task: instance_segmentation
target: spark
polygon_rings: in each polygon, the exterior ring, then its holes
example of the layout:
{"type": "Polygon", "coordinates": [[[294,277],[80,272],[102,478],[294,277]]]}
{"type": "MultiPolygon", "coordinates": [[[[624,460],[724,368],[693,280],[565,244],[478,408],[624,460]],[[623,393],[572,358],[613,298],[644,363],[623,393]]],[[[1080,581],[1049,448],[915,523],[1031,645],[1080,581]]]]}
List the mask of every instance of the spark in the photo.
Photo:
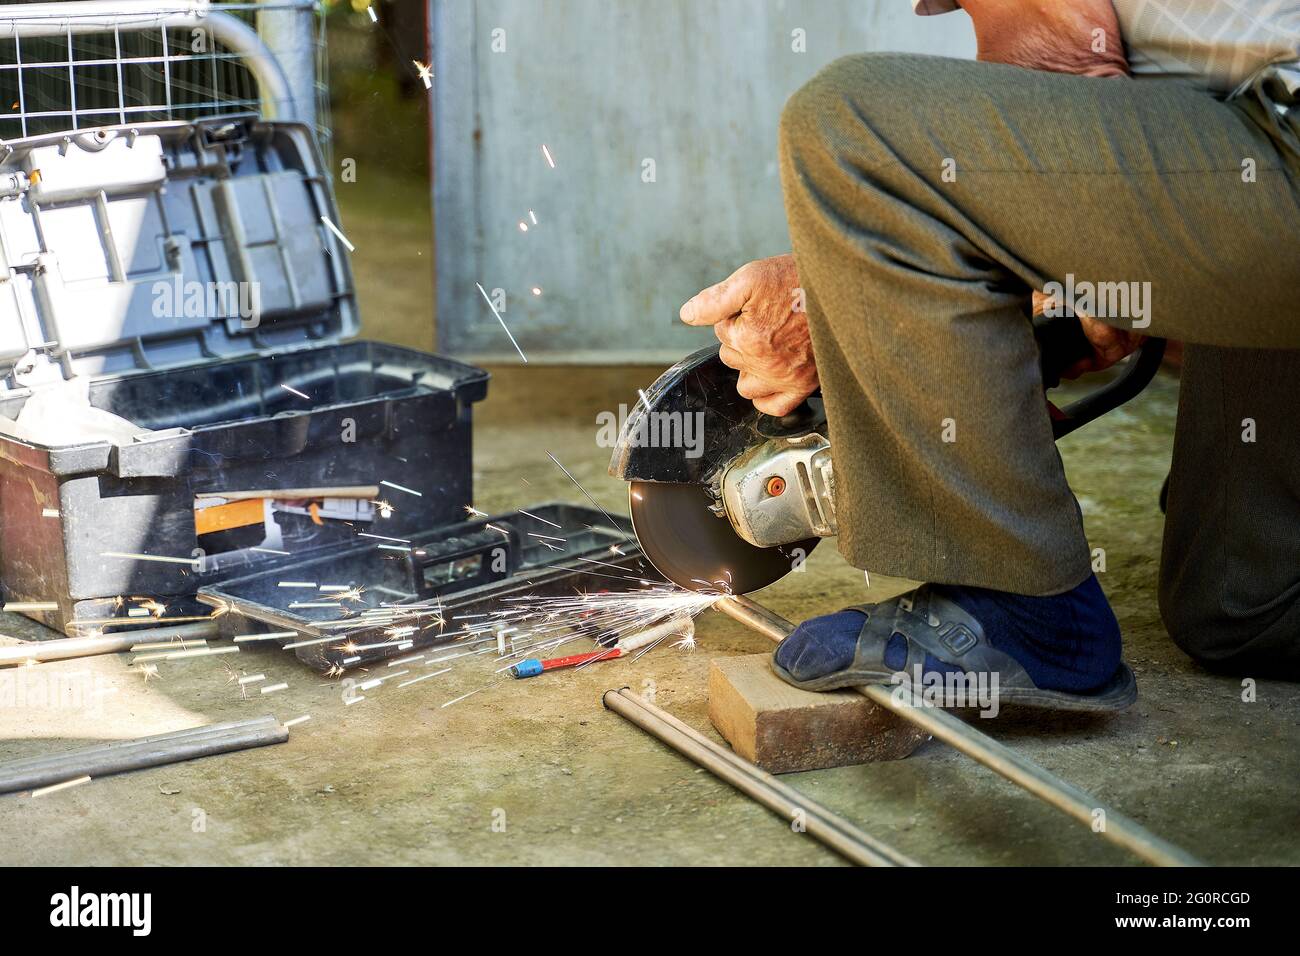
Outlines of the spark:
{"type": "Polygon", "coordinates": [[[161,679],[157,665],[147,663],[139,666],[138,670],[143,676],[145,684],[154,679],[161,679]]]}
{"type": "Polygon", "coordinates": [[[539,639],[530,645],[516,645],[514,656],[521,656],[536,648],[548,650],[584,636],[605,647],[671,620],[698,615],[724,595],[717,592],[698,592],[667,585],[656,585],[642,590],[627,592],[587,592],[574,595],[532,596],[505,599],[517,611],[523,611],[523,615],[512,619],[511,623],[530,630],[539,639]]]}
{"type": "Polygon", "coordinates": [[[294,631],[279,631],[266,633],[238,635],[232,639],[237,643],[242,642],[268,640],[271,640],[289,637],[290,638],[299,636],[298,632],[294,631]]]}
{"type": "Polygon", "coordinates": [[[557,523],[522,509],[517,509],[519,513],[552,527],[560,530],[562,526],[557,523]]]}
{"type": "Polygon", "coordinates": [[[387,519],[391,517],[395,509],[387,500],[377,500],[372,502],[376,506],[381,518],[387,519]]]}
{"type": "Polygon", "coordinates": [[[290,581],[279,581],[277,587],[286,588],[306,588],[317,589],[318,585],[316,582],[290,581]]]}
{"type": "Polygon", "coordinates": [[[160,650],[181,650],[206,647],[207,643],[206,639],[200,639],[187,641],[183,639],[175,638],[168,640],[133,644],[130,649],[130,653],[142,653],[160,650]]]}
{"type": "Polygon", "coordinates": [[[320,218],[322,223],[342,242],[349,252],[355,251],[355,247],[335,224],[327,217],[322,215],[320,218]]]}
{"type": "Polygon", "coordinates": [[[167,605],[151,600],[140,606],[155,617],[160,618],[167,612],[167,605]]]}
{"type": "Polygon", "coordinates": [[[407,487],[385,480],[380,480],[380,484],[418,497],[423,497],[423,493],[407,487]]]}
{"type": "Polygon", "coordinates": [[[172,661],[189,659],[198,657],[222,655],[241,652],[238,646],[226,646],[224,647],[205,647],[168,653],[145,654],[135,657],[132,663],[144,663],[156,660],[172,661]]]}
{"type": "Polygon", "coordinates": [[[85,775],[59,783],[31,790],[30,796],[34,798],[40,797],[45,795],[91,782],[92,778],[88,775],[85,775]]]}
{"type": "Polygon", "coordinates": [[[452,668],[448,667],[441,670],[429,673],[403,682],[397,685],[399,689],[449,672],[452,668]]]}
{"type": "Polygon", "coordinates": [[[481,283],[476,283],[478,289],[491,310],[525,364],[529,361],[507,326],[504,320],[481,283]]]}
{"type": "Polygon", "coordinates": [[[542,144],[541,150],[547,162],[552,169],[556,168],[556,165],[552,156],[546,144],[542,144]]]}
{"type": "Polygon", "coordinates": [[[406,544],[410,544],[410,539],[380,535],[378,534],[362,532],[358,532],[358,536],[378,539],[406,544]]]}
{"type": "Polygon", "coordinates": [[[281,383],[281,388],[303,399],[310,401],[311,397],[305,393],[286,384],[281,383]]]}
{"type": "Polygon", "coordinates": [[[373,6],[367,6],[367,12],[371,21],[376,23],[378,22],[378,18],[373,6]]]}
{"type": "Polygon", "coordinates": [[[257,552],[266,553],[284,556],[288,556],[290,552],[260,547],[252,547],[248,550],[257,552]]]}
{"type": "Polygon", "coordinates": [[[528,213],[530,219],[533,225],[539,224],[537,218],[533,210],[530,209],[528,213]]]}
{"type": "Polygon", "coordinates": [[[488,688],[480,688],[448,701],[440,706],[444,708],[460,702],[488,688]]]}
{"type": "Polygon", "coordinates": [[[294,642],[284,645],[282,649],[289,650],[307,646],[312,646],[337,641],[337,637],[332,636],[328,637],[294,642]]]}
{"type": "Polygon", "coordinates": [[[127,559],[194,565],[196,559],[131,553],[109,551],[99,553],[103,557],[113,557],[127,559]]]}
{"type": "MultiPolygon", "coordinates": [[[[600,506],[572,474],[551,452],[547,451],[547,456],[573,483],[596,509],[600,511],[609,523],[611,528],[618,530],[619,526],[604,508],[600,506]]],[[[622,535],[626,541],[626,536],[622,535]]]]}
{"type": "Polygon", "coordinates": [[[431,64],[424,64],[417,60],[412,61],[417,70],[418,78],[424,83],[425,89],[431,89],[433,76],[431,64]]]}
{"type": "Polygon", "coordinates": [[[488,517],[487,512],[482,511],[470,505],[465,505],[464,508],[468,516],[481,517],[488,517]]]}

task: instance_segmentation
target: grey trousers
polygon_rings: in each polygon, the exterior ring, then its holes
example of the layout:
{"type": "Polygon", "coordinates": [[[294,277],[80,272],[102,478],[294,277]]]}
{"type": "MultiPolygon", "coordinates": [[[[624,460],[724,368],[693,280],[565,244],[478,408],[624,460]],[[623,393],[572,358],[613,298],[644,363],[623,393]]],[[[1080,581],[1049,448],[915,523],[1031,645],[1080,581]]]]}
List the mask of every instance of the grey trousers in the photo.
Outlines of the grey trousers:
{"type": "Polygon", "coordinates": [[[1179,80],[1094,79],[916,55],[873,54],[845,58],[829,66],[791,98],[781,118],[780,159],[787,211],[835,450],[841,552],[855,567],[917,579],[1046,596],[1073,588],[1090,574],[1090,556],[1079,513],[1051,435],[1028,313],[1030,293],[1052,282],[1132,283],[1145,290],[1145,315],[1093,313],[1109,323],[1187,342],[1161,573],[1161,608],[1172,637],[1207,665],[1300,673],[1300,351],[1300,249],[1300,158],[1286,148],[1258,104],[1223,103],[1179,80]]]}

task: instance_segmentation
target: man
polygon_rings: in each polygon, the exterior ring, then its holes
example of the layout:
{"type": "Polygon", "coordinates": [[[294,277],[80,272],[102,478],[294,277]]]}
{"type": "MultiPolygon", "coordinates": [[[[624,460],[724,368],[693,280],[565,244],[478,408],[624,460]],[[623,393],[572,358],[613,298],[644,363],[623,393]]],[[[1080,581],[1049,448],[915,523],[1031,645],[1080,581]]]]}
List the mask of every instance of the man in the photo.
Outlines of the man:
{"type": "MultiPolygon", "coordinates": [[[[682,307],[683,322],[715,327],[723,361],[740,371],[738,391],[770,415],[786,414],[821,384],[834,448],[841,551],[854,566],[930,583],[902,599],[807,620],[779,647],[773,667],[797,687],[824,689],[886,679],[900,670],[999,672],[1003,697],[1070,709],[1116,710],[1135,699],[1133,675],[1121,661],[1120,631],[1092,570],[1080,515],[1052,439],[1028,314],[1035,291],[1097,283],[1147,296],[1140,308],[1079,308],[1096,356],[1073,371],[1106,367],[1134,349],[1146,333],[1186,344],[1160,579],[1161,614],[1175,642],[1204,664],[1262,676],[1300,675],[1300,420],[1300,257],[1300,0],[959,0],[976,28],[980,63],[907,55],[863,55],[836,61],[790,98],[781,119],[779,160],[794,254],[751,263],[682,307]]],[[[955,9],[954,0],[915,0],[920,14],[955,9]]]]}

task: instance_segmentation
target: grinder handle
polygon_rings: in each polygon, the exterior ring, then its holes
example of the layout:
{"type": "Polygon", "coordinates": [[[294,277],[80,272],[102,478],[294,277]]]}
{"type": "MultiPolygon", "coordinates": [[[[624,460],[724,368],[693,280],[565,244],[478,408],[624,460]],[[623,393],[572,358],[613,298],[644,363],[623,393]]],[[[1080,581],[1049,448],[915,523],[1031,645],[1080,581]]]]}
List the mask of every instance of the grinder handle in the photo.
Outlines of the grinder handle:
{"type": "MultiPolygon", "coordinates": [[[[1138,394],[1151,382],[1160,367],[1166,344],[1165,339],[1149,338],[1125,361],[1116,377],[1061,409],[1053,417],[1053,438],[1058,439],[1125,403],[1138,394]]],[[[1035,319],[1034,332],[1040,351],[1040,364],[1045,390],[1060,385],[1061,373],[1077,362],[1093,354],[1093,349],[1078,319],[1072,315],[1045,320],[1035,319]]]]}

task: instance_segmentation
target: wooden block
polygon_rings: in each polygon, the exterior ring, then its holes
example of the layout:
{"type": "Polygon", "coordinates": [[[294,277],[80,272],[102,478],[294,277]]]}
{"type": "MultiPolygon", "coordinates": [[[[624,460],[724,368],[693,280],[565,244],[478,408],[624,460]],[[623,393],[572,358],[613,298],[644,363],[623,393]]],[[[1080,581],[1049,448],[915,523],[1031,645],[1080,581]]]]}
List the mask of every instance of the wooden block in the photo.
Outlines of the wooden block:
{"type": "Polygon", "coordinates": [[[770,773],[796,772],[907,757],[929,737],[925,732],[850,690],[815,693],[793,688],[770,671],[770,653],[717,659],[710,661],[708,713],[712,723],[738,754],[770,773]]]}

